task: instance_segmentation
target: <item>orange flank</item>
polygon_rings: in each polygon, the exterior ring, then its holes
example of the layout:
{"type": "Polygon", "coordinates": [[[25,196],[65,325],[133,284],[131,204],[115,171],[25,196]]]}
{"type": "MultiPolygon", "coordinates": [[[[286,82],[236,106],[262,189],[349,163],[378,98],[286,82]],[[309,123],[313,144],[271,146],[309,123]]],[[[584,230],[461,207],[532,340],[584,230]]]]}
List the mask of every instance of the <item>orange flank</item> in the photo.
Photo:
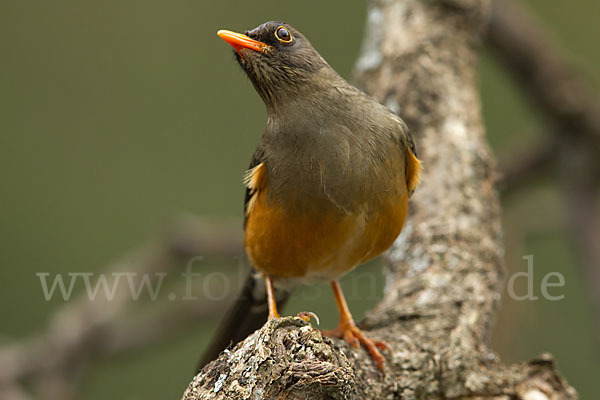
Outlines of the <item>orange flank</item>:
{"type": "Polygon", "coordinates": [[[420,180],[420,175],[422,168],[421,161],[417,159],[417,158],[413,152],[407,149],[406,154],[406,183],[408,188],[409,194],[412,194],[418,185],[420,180]]]}

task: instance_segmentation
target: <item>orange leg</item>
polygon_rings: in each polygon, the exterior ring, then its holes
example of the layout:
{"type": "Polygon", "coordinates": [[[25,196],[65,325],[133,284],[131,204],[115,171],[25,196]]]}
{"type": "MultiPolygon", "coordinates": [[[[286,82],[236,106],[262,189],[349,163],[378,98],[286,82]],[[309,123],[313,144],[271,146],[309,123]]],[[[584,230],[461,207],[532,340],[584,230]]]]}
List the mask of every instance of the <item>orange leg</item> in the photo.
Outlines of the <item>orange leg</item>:
{"type": "Polygon", "coordinates": [[[379,350],[387,350],[388,348],[384,342],[371,340],[364,335],[356,325],[348,307],[341,288],[337,280],[335,280],[331,283],[340,316],[339,326],[335,330],[321,332],[325,335],[335,337],[342,338],[353,346],[357,348],[360,343],[369,353],[376,363],[379,368],[383,369],[385,365],[385,359],[382,355],[379,350]]]}
{"type": "Polygon", "coordinates": [[[277,310],[276,302],[275,297],[273,283],[271,278],[265,275],[265,281],[267,294],[269,314],[268,315],[268,319],[279,318],[280,316],[277,310]]]}
{"type": "MultiPolygon", "coordinates": [[[[269,311],[268,318],[269,320],[275,318],[280,318],[277,308],[274,291],[273,282],[271,278],[265,275],[265,281],[267,294],[268,306],[269,311]]],[[[310,322],[310,318],[314,318],[316,321],[319,325],[319,320],[318,316],[314,313],[305,311],[298,314],[297,316],[307,322],[310,322]]]]}

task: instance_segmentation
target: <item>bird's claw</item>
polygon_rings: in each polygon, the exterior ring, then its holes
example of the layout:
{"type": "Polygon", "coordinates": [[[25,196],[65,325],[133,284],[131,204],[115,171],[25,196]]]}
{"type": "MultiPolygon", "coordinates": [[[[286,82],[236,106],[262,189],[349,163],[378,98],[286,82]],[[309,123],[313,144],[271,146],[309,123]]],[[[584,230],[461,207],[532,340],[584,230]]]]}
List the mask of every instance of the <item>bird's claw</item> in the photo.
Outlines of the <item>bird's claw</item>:
{"type": "Polygon", "coordinates": [[[371,356],[380,370],[385,370],[385,359],[379,351],[390,351],[389,347],[385,342],[377,340],[373,340],[365,336],[363,332],[352,323],[342,324],[335,329],[331,330],[322,331],[322,335],[332,337],[336,337],[342,339],[355,348],[359,348],[359,344],[363,346],[371,356]]]}
{"type": "Polygon", "coordinates": [[[320,323],[319,317],[315,314],[316,313],[304,311],[297,314],[297,318],[298,317],[307,322],[310,322],[311,318],[314,318],[318,326],[320,323]]]}

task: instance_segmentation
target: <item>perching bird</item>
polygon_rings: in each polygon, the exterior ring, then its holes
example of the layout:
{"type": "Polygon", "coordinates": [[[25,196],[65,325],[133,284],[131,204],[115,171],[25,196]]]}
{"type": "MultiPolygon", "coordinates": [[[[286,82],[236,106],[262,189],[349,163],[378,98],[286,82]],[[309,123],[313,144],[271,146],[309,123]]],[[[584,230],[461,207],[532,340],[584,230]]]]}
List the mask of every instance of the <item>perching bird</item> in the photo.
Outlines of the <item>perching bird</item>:
{"type": "Polygon", "coordinates": [[[245,249],[249,259],[266,284],[266,296],[252,276],[248,280],[244,292],[224,322],[202,363],[210,361],[231,342],[237,342],[262,325],[266,318],[279,318],[274,287],[287,288],[295,284],[322,281],[331,282],[340,315],[338,328],[325,334],[343,338],[357,347],[359,342],[369,353],[381,369],[386,362],[379,350],[385,345],[367,338],[357,327],[347,306],[337,278],[388,249],[400,233],[407,214],[408,200],[418,183],[421,166],[416,154],[413,140],[402,120],[371,97],[349,84],[333,70],[300,32],[283,22],[267,22],[244,34],[221,30],[217,34],[234,48],[236,58],[265,104],[268,116],[264,133],[253,156],[245,180],[245,249]]]}

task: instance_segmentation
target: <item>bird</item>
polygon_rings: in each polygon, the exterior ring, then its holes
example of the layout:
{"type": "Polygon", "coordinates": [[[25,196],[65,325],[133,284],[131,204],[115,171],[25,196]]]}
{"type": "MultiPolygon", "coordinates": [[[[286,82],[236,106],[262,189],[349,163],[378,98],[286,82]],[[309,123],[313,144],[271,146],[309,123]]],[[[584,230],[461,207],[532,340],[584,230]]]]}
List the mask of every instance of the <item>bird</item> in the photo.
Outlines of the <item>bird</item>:
{"type": "Polygon", "coordinates": [[[375,99],[350,84],[337,73],[314,48],[304,35],[285,22],[269,21],[243,34],[219,29],[218,36],[233,47],[235,57],[266,106],[267,116],[266,124],[243,181],[245,185],[244,218],[244,249],[255,271],[251,273],[239,298],[223,322],[201,365],[213,359],[231,343],[242,340],[269,319],[280,318],[278,308],[287,300],[289,289],[299,284],[330,282],[340,315],[338,327],[322,334],[344,339],[356,348],[360,345],[367,350],[379,368],[385,368],[385,343],[370,339],[357,326],[345,300],[338,278],[387,250],[399,235],[406,219],[409,199],[419,182],[421,163],[417,156],[414,139],[402,119],[375,99]]]}

